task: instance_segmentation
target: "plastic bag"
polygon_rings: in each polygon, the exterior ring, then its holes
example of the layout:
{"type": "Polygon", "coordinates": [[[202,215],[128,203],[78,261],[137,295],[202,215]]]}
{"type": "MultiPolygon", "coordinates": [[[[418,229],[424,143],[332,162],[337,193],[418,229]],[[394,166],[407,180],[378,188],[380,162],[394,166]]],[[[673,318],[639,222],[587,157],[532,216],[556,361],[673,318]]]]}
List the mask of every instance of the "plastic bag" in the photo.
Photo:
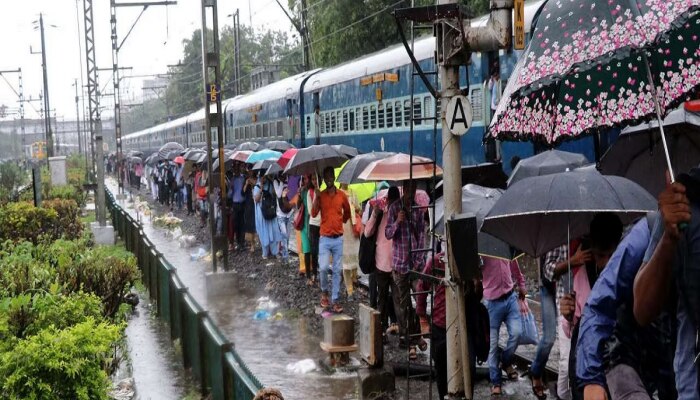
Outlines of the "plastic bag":
{"type": "Polygon", "coordinates": [[[205,250],[202,248],[198,248],[197,252],[193,253],[191,253],[191,259],[192,261],[196,261],[201,259],[204,258],[207,254],[206,250],[205,250]]]}
{"type": "Polygon", "coordinates": [[[527,301],[518,300],[520,308],[521,319],[522,323],[522,332],[519,341],[519,345],[537,345],[539,341],[539,337],[535,319],[533,314],[529,308],[527,301]]]}

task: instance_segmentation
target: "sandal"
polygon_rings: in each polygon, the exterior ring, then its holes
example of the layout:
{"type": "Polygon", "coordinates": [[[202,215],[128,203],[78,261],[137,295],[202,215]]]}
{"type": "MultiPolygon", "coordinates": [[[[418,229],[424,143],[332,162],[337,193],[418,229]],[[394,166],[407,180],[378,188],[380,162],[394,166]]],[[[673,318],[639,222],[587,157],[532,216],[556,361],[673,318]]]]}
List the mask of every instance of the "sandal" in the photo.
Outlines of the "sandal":
{"type": "Polygon", "coordinates": [[[506,373],[507,379],[513,381],[518,379],[518,373],[512,365],[507,365],[509,366],[501,366],[501,369],[506,373]]]}
{"type": "Polygon", "coordinates": [[[392,323],[386,331],[386,333],[394,335],[398,334],[399,330],[399,328],[398,324],[394,323],[392,323]]]}
{"type": "Polygon", "coordinates": [[[497,399],[501,398],[502,394],[501,387],[500,385],[496,385],[491,388],[491,399],[497,399]]]}
{"type": "Polygon", "coordinates": [[[417,358],[417,354],[415,346],[411,346],[409,350],[409,359],[412,360],[416,360],[417,358]]]}
{"type": "Polygon", "coordinates": [[[337,303],[333,305],[332,309],[333,313],[339,314],[343,312],[343,308],[337,303]]]}
{"type": "Polygon", "coordinates": [[[320,304],[323,309],[327,309],[330,305],[330,302],[327,296],[325,296],[325,295],[321,297],[320,304]]]}
{"type": "MultiPolygon", "coordinates": [[[[541,383],[537,385],[534,384],[534,379],[532,376],[530,377],[532,388],[532,392],[535,397],[539,400],[544,400],[548,397],[547,396],[544,392],[545,387],[544,387],[542,383],[541,383]]],[[[542,380],[540,377],[540,382],[542,382],[542,380]]]]}

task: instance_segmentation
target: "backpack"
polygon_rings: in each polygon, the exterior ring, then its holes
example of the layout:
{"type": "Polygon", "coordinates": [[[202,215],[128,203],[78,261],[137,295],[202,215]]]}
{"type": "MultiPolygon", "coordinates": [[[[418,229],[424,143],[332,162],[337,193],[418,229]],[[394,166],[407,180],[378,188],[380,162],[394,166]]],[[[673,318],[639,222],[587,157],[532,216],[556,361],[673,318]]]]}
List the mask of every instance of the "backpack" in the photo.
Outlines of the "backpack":
{"type": "Polygon", "coordinates": [[[276,195],[268,190],[263,189],[262,192],[261,208],[264,219],[269,220],[276,218],[277,214],[277,206],[276,195]]]}

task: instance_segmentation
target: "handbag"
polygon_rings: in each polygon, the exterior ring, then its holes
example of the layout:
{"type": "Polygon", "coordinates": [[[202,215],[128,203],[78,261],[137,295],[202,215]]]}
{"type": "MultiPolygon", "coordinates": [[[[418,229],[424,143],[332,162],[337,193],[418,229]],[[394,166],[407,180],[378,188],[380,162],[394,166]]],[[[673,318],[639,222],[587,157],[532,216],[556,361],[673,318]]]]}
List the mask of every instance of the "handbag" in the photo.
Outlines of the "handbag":
{"type": "Polygon", "coordinates": [[[293,221],[293,225],[296,230],[299,231],[303,230],[304,226],[304,204],[300,202],[300,205],[296,213],[293,221]]]}
{"type": "Polygon", "coordinates": [[[539,342],[539,337],[535,320],[534,316],[529,308],[527,302],[522,300],[518,300],[520,311],[522,326],[522,332],[519,339],[519,345],[537,345],[539,342]]]}
{"type": "MultiPolygon", "coordinates": [[[[360,232],[360,241],[358,255],[358,263],[361,271],[365,274],[373,273],[376,269],[376,241],[377,233],[375,229],[375,233],[370,237],[365,236],[364,232],[360,232]]],[[[380,212],[377,217],[376,222],[377,227],[378,227],[384,215],[380,212]]],[[[371,209],[369,213],[373,213],[371,209]]]]}

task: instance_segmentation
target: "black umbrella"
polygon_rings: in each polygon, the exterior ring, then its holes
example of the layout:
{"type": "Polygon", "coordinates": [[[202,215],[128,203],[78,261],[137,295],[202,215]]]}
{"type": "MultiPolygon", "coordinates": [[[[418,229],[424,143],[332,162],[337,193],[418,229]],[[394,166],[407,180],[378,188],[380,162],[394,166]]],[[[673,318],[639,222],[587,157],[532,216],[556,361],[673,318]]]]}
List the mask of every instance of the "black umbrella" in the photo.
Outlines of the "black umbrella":
{"type": "Polygon", "coordinates": [[[190,161],[194,161],[200,158],[205,152],[201,150],[197,149],[188,149],[183,156],[185,160],[190,161]]]}
{"type": "Polygon", "coordinates": [[[256,151],[261,147],[259,143],[253,142],[244,142],[236,147],[236,150],[241,150],[256,151]]]}
{"type": "Polygon", "coordinates": [[[371,162],[389,157],[395,155],[395,153],[389,152],[371,152],[354,157],[346,163],[336,179],[340,184],[352,184],[366,182],[358,177],[371,162]]]}
{"type": "Polygon", "coordinates": [[[270,141],[265,144],[265,148],[283,153],[287,150],[291,148],[292,148],[296,147],[290,143],[283,141],[270,141]]]}
{"type": "MultiPolygon", "coordinates": [[[[226,160],[224,164],[225,168],[225,170],[229,170],[233,164],[234,161],[230,159],[226,158],[224,159],[226,160]]],[[[213,161],[213,166],[212,164],[213,171],[218,171],[219,169],[220,164],[219,162],[219,158],[218,158],[213,161]]],[[[203,159],[206,160],[206,154],[203,159]]]]}
{"type": "Polygon", "coordinates": [[[354,157],[358,155],[358,151],[356,148],[346,145],[341,144],[339,145],[332,145],[333,148],[339,153],[344,155],[349,159],[354,157]]]}
{"type": "Polygon", "coordinates": [[[544,256],[548,251],[568,242],[570,237],[577,238],[587,233],[592,219],[598,212],[610,212],[619,216],[624,224],[630,223],[635,219],[657,209],[656,200],[639,185],[625,178],[614,176],[605,176],[595,171],[573,171],[543,176],[526,178],[516,183],[503,193],[484,219],[482,231],[501,239],[515,247],[534,257],[544,256]]]}
{"type": "MultiPolygon", "coordinates": [[[[465,213],[475,214],[477,221],[477,228],[480,229],[486,215],[503,193],[503,190],[484,187],[472,184],[467,184],[462,189],[462,212],[465,213]]],[[[511,260],[515,254],[508,244],[484,232],[478,232],[478,250],[481,255],[511,260]]],[[[435,204],[435,231],[441,234],[444,234],[444,198],[440,197],[435,204]]]]}
{"type": "Polygon", "coordinates": [[[549,150],[528,158],[521,160],[512,172],[508,180],[508,187],[518,181],[528,177],[540,176],[573,170],[589,163],[585,155],[557,150],[549,150]]]}
{"type": "Polygon", "coordinates": [[[181,151],[179,150],[173,150],[169,152],[165,158],[167,160],[172,161],[176,158],[181,155],[181,151]]]}
{"type": "Polygon", "coordinates": [[[267,171],[271,165],[276,164],[277,164],[276,160],[273,160],[270,159],[266,160],[262,160],[255,163],[251,169],[254,170],[260,170],[267,171]]]}
{"type": "Polygon", "coordinates": [[[153,153],[145,159],[145,164],[150,166],[154,166],[158,164],[159,158],[158,153],[153,153]]]}
{"type": "Polygon", "coordinates": [[[135,150],[131,150],[125,155],[128,157],[137,157],[142,158],[144,154],[142,151],[135,150]]]}
{"type": "Polygon", "coordinates": [[[276,162],[273,162],[265,172],[265,176],[273,176],[278,174],[279,173],[283,172],[283,168],[276,162]]]}
{"type": "Polygon", "coordinates": [[[313,173],[321,173],[327,167],[337,168],[346,161],[348,157],[340,153],[332,147],[326,144],[314,145],[303,149],[299,149],[295,155],[287,165],[284,171],[285,175],[303,175],[313,173]]]}
{"type": "MultiPolygon", "coordinates": [[[[666,187],[666,159],[658,128],[649,124],[644,124],[631,128],[625,129],[612,146],[601,158],[600,166],[602,173],[623,176],[639,184],[656,197],[666,187]]],[[[682,172],[687,171],[700,164],[700,115],[681,108],[668,115],[664,121],[666,136],[670,157],[674,171],[682,172]]]]}
{"type": "MultiPolygon", "coordinates": [[[[174,151],[180,152],[185,150],[183,146],[181,144],[174,142],[169,142],[160,147],[158,153],[161,159],[169,159],[168,157],[171,152],[176,152],[174,151]]],[[[172,159],[178,155],[180,154],[176,154],[172,159]]]]}
{"type": "Polygon", "coordinates": [[[130,156],[128,159],[128,161],[132,164],[142,164],[143,162],[142,158],[137,156],[130,156]]]}

